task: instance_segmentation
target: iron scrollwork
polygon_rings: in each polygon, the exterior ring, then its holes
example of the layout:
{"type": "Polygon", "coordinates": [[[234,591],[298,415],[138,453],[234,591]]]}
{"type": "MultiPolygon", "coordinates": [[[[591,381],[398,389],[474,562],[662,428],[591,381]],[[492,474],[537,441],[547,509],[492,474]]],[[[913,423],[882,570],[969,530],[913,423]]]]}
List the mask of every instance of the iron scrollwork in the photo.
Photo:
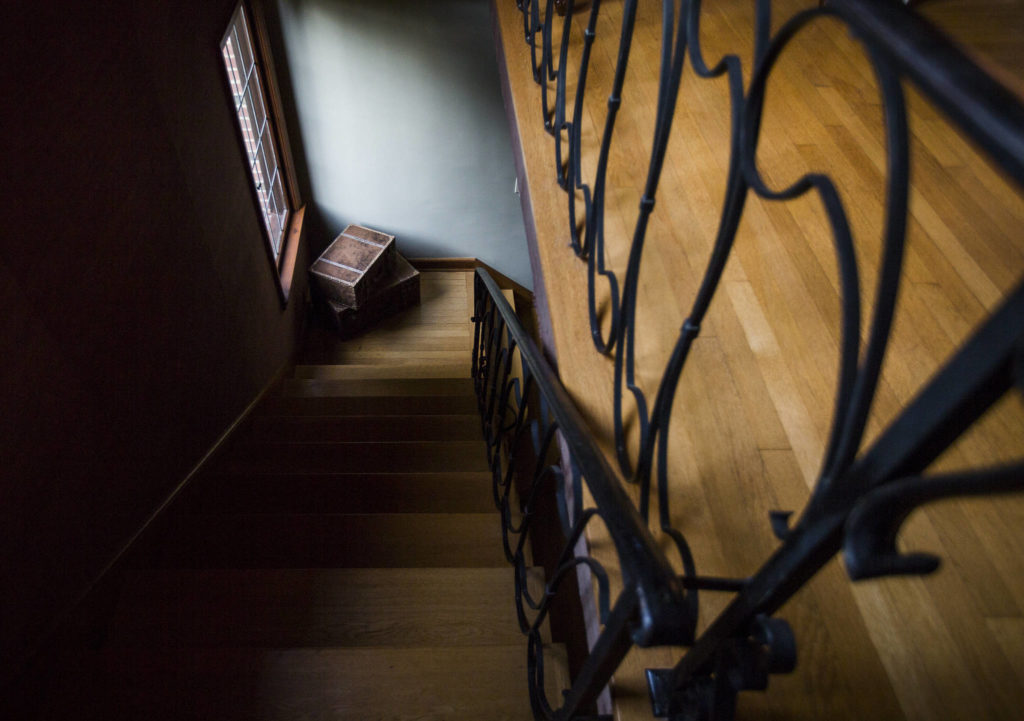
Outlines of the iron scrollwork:
{"type": "MultiPolygon", "coordinates": [[[[889,0],[830,0],[782,19],[773,33],[771,0],[755,0],[752,65],[745,73],[738,53],[709,62],[701,44],[702,0],[663,0],[657,106],[647,173],[623,275],[607,268],[604,224],[608,168],[636,25],[637,0],[622,0],[617,56],[593,178],[583,178],[581,122],[598,19],[607,3],[591,0],[576,59],[569,53],[578,3],[570,0],[559,21],[552,1],[520,0],[536,80],[541,86],[543,122],[554,138],[555,181],[568,198],[568,245],[587,270],[587,309],[594,348],[614,359],[613,418],[615,457],[620,475],[640,488],[638,515],[646,527],[656,493],[659,531],[673,540],[685,570],[669,606],[684,619],[674,630],[695,628],[701,587],[735,595],[699,638],[684,640],[690,649],[673,669],[653,670],[649,675],[655,714],[676,719],[731,719],[738,691],[766,687],[769,674],[792,669],[796,645],[785,622],[771,615],[843,548],[851,578],[933,571],[937,558],[896,552],[895,539],[903,522],[916,507],[940,498],[1024,489],[1024,466],[983,469],[945,476],[926,475],[927,466],[1004,394],[1024,385],[1024,283],[1019,284],[878,438],[865,447],[864,437],[894,319],[906,241],[911,163],[905,85],[915,86],[1019,186],[1024,186],[1024,107],[930,25],[889,0]],[[811,498],[791,528],[790,513],[774,513],[770,522],[782,544],[749,579],[701,579],[685,536],[671,524],[669,429],[676,391],[691,349],[719,287],[748,199],[783,203],[809,193],[819,198],[829,225],[839,284],[841,321],[837,378],[830,430],[811,498]],[[802,31],[825,18],[843,23],[862,47],[875,76],[884,123],[886,164],[881,256],[871,304],[864,303],[854,235],[841,196],[829,175],[809,172],[784,189],[770,186],[756,163],[768,82],[782,53],[802,31]],[[730,94],[730,145],[725,189],[713,245],[697,292],[650,400],[636,382],[637,293],[648,227],[655,206],[686,63],[700,79],[725,77],[730,94]],[[640,441],[631,450],[626,437],[626,398],[636,413],[640,441]],[[569,68],[577,68],[575,96],[567,94],[569,68]],[[554,47],[556,22],[562,23],[557,59],[554,47]],[[864,333],[864,305],[873,309],[864,333]],[[608,312],[607,331],[601,323],[602,307],[608,312]]],[[[524,404],[533,377],[526,371],[520,385],[508,380],[508,357],[495,339],[507,333],[502,321],[478,307],[478,332],[488,345],[486,362],[501,364],[503,381],[492,380],[495,393],[524,404]]],[[[545,455],[557,423],[543,419],[527,434],[526,413],[507,426],[519,436],[546,440],[537,447],[545,455]]],[[[565,537],[578,539],[583,524],[607,512],[600,502],[596,510],[565,509],[565,537]]],[[[679,639],[635,632],[633,640],[642,645],[680,643],[679,639]]],[[[552,467],[534,473],[556,475],[560,484],[571,481],[552,467]]],[[[549,707],[539,699],[540,717],[551,718],[549,707]]],[[[595,564],[568,554],[567,564],[595,564]]],[[[603,605],[603,623],[616,613],[603,605]]],[[[636,571],[624,564],[623,575],[629,579],[636,571]]],[[[486,406],[485,417],[494,417],[495,405],[486,406]]]]}

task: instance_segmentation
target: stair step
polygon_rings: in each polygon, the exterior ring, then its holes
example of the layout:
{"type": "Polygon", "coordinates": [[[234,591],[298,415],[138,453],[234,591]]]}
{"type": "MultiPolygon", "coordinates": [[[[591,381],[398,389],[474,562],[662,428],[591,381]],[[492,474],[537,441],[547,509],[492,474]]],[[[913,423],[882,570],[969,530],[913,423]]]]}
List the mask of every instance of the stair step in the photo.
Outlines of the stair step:
{"type": "Polygon", "coordinates": [[[193,513],[350,513],[486,513],[494,510],[490,473],[481,472],[422,472],[418,473],[400,473],[256,474],[252,475],[212,474],[200,478],[181,500],[183,511],[193,513]]]}
{"type": "Polygon", "coordinates": [[[295,378],[320,379],[414,378],[469,378],[471,371],[471,361],[467,351],[461,361],[446,361],[442,363],[389,365],[370,364],[324,365],[298,365],[293,374],[295,378]]]}
{"type": "Polygon", "coordinates": [[[314,379],[290,378],[283,381],[280,393],[285,396],[312,397],[411,396],[473,396],[475,391],[472,379],[468,378],[396,378],[374,379],[314,379]]]}
{"type": "Polygon", "coordinates": [[[151,549],[136,562],[136,566],[188,568],[303,568],[356,567],[360,568],[433,567],[498,567],[506,564],[502,549],[500,523],[494,513],[417,513],[413,514],[206,514],[184,515],[169,520],[161,545],[151,549]]]}
{"type": "Polygon", "coordinates": [[[308,416],[341,415],[376,416],[385,415],[461,415],[478,413],[476,396],[442,394],[438,395],[401,396],[387,395],[383,396],[311,397],[276,395],[265,399],[255,415],[295,415],[308,416]]]}
{"type": "Polygon", "coordinates": [[[51,697],[44,719],[199,719],[280,721],[343,719],[347,721],[378,721],[382,719],[444,719],[448,721],[525,721],[532,718],[526,686],[527,656],[524,644],[478,647],[301,649],[114,649],[83,655],[79,673],[65,680],[64,687],[51,697]]]}
{"type": "Polygon", "coordinates": [[[358,442],[354,443],[336,442],[266,442],[262,443],[240,442],[233,443],[224,458],[218,460],[213,470],[238,474],[283,473],[355,473],[441,471],[487,471],[489,467],[483,441],[469,441],[358,442]]]}
{"type": "Polygon", "coordinates": [[[379,335],[375,333],[349,340],[346,345],[348,349],[355,350],[449,350],[462,352],[467,358],[472,347],[471,325],[461,324],[461,332],[453,335],[411,336],[401,333],[383,334],[379,335]]]}
{"type": "Polygon", "coordinates": [[[351,416],[257,416],[251,419],[246,438],[255,441],[307,442],[314,441],[350,442],[363,441],[435,441],[450,440],[469,441],[482,439],[480,415],[463,414],[459,415],[351,416]]]}
{"type": "Polygon", "coordinates": [[[377,349],[358,350],[341,345],[322,349],[308,348],[302,352],[301,362],[305,364],[374,364],[383,366],[406,365],[425,365],[437,363],[456,363],[465,362],[470,354],[468,350],[410,350],[377,349]]]}
{"type": "Polygon", "coordinates": [[[128,575],[107,643],[116,645],[298,647],[355,646],[457,646],[525,643],[518,625],[514,606],[513,571],[509,568],[375,569],[252,569],[135,571],[128,575]]]}
{"type": "MultiPolygon", "coordinates": [[[[472,334],[473,326],[467,322],[461,322],[453,324],[445,323],[438,323],[415,325],[410,325],[402,318],[390,317],[383,320],[368,331],[350,340],[341,340],[335,333],[333,328],[323,327],[317,332],[322,336],[316,340],[336,344],[349,344],[366,339],[432,339],[462,337],[472,334]]],[[[449,305],[448,310],[456,307],[460,301],[456,301],[454,305],[449,305]]]]}

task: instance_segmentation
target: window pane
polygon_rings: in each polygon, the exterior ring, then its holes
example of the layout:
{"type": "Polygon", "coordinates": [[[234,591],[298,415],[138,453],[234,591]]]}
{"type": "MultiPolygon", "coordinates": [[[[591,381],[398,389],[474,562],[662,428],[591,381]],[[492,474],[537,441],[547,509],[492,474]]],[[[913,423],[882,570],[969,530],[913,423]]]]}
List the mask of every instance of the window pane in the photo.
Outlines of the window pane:
{"type": "Polygon", "coordinates": [[[278,162],[273,140],[273,134],[268,123],[266,132],[262,139],[262,144],[266,160],[267,168],[269,172],[267,176],[268,185],[274,181],[278,168],[278,162]]]}
{"type": "Polygon", "coordinates": [[[288,210],[284,195],[280,170],[272,186],[272,196],[276,205],[279,230],[280,235],[275,246],[275,256],[280,253],[281,246],[283,245],[283,237],[287,228],[288,214],[288,210]]]}
{"type": "Polygon", "coordinates": [[[240,5],[237,20],[235,24],[235,34],[239,55],[239,63],[241,70],[242,77],[246,79],[254,63],[254,58],[251,43],[251,36],[245,18],[244,13],[240,5]]]}
{"type": "Polygon", "coordinates": [[[275,208],[270,208],[268,214],[268,228],[270,235],[273,253],[275,260],[280,251],[281,235],[281,225],[280,218],[275,208]]]}
{"type": "Polygon", "coordinates": [[[226,41],[222,49],[231,87],[232,93],[235,100],[235,107],[237,108],[239,104],[243,87],[242,83],[242,79],[239,71],[234,42],[230,36],[226,41]]]}
{"type": "Polygon", "coordinates": [[[244,140],[248,158],[250,164],[254,161],[256,150],[258,143],[258,138],[253,123],[247,95],[243,97],[242,105],[238,110],[238,118],[244,140]]]}
{"type": "Polygon", "coordinates": [[[268,166],[265,151],[265,144],[261,144],[258,149],[257,156],[256,172],[257,188],[259,192],[265,213],[267,211],[267,199],[270,194],[270,184],[272,177],[272,172],[268,166]]]}
{"type": "Polygon", "coordinates": [[[287,206],[284,194],[280,170],[278,170],[277,176],[274,181],[272,187],[272,192],[278,212],[282,215],[282,226],[284,223],[283,216],[287,215],[287,206]]]}
{"type": "Polygon", "coordinates": [[[243,6],[239,5],[221,47],[239,125],[263,224],[266,229],[275,260],[279,257],[283,244],[283,236],[290,214],[288,197],[280,171],[273,128],[261,79],[256,66],[255,47],[243,6]]]}
{"type": "Polygon", "coordinates": [[[266,118],[266,112],[263,101],[263,92],[258,77],[258,73],[254,72],[250,79],[247,95],[252,113],[253,126],[253,130],[257,137],[260,136],[263,131],[266,118]]]}

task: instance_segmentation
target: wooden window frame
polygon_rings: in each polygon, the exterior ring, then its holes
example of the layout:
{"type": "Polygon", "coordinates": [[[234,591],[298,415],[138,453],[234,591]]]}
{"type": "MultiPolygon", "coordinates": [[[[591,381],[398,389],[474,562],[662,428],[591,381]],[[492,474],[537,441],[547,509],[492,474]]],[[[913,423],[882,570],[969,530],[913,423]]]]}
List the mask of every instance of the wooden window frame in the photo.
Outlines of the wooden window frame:
{"type": "Polygon", "coordinates": [[[251,169],[247,167],[254,206],[258,214],[268,258],[283,307],[287,305],[294,277],[298,247],[301,242],[304,223],[305,208],[299,193],[283,110],[262,6],[259,0],[239,0],[233,9],[219,46],[226,91],[242,157],[248,166],[250,162],[246,136],[235,102],[230,71],[224,59],[224,47],[234,28],[236,14],[241,13],[249,31],[255,69],[262,91],[268,125],[267,132],[277,154],[278,173],[282,179],[281,185],[288,212],[281,238],[280,248],[275,252],[274,241],[264,219],[263,201],[257,188],[257,180],[251,169]]]}

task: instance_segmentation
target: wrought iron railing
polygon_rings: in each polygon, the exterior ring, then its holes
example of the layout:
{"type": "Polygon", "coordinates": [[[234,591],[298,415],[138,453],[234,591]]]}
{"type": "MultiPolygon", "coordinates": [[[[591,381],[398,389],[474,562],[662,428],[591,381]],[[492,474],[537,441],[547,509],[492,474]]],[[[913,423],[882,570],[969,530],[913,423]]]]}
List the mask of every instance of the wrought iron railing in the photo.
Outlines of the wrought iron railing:
{"type": "Polygon", "coordinates": [[[752,68],[745,72],[738,54],[709,63],[701,49],[701,0],[663,0],[661,60],[656,117],[646,180],[624,274],[607,268],[604,225],[607,172],[636,19],[637,0],[623,0],[618,55],[593,178],[582,177],[581,120],[601,0],[590,0],[582,42],[570,57],[571,25],[584,19],[570,0],[562,18],[554,0],[518,0],[536,81],[540,84],[542,121],[554,140],[555,181],[567,194],[570,246],[587,267],[587,305],[594,348],[614,357],[614,454],[621,476],[639,485],[639,508],[633,508],[555,381],[486,277],[478,277],[475,373],[506,531],[511,559],[518,565],[520,608],[533,607],[543,618],[547,596],[534,600],[524,589],[523,534],[530,524],[529,496],[521,520],[516,517],[509,490],[516,445],[529,441],[539,453],[534,480],[552,473],[576,506],[562,507],[566,569],[585,563],[599,580],[602,635],[565,703],[554,710],[543,693],[541,653],[536,624],[524,623],[531,640],[531,687],[538,718],[568,719],[585,710],[630,645],[689,645],[676,667],[647,672],[656,715],[679,719],[729,719],[739,690],[765,688],[769,674],[792,668],[796,643],[787,623],[772,615],[841,550],[852,579],[928,572],[937,568],[938,558],[896,551],[895,539],[910,511],[937,499],[1024,489],[1024,464],[981,468],[954,474],[925,474],[925,469],[1005,394],[1024,387],[1024,282],[1020,282],[878,437],[865,445],[865,431],[891,330],[906,241],[909,187],[909,139],[904,86],[914,86],[1019,187],[1024,187],[1024,106],[930,25],[891,0],[831,0],[785,19],[773,34],[771,0],[756,0],[752,68]],[[697,574],[687,540],[670,522],[668,430],[677,386],[729,259],[746,202],[752,195],[773,203],[815,193],[825,209],[838,265],[842,315],[838,380],[830,434],[810,499],[795,524],[783,513],[770,519],[781,545],[749,579],[704,579],[697,574]],[[833,181],[826,174],[806,174],[786,189],[772,189],[755,164],[768,81],[783,50],[802,28],[823,16],[843,22],[863,47],[875,74],[884,119],[887,163],[881,260],[872,303],[860,297],[861,274],[847,211],[833,181]],[[731,141],[725,194],[714,244],[698,291],[651,399],[637,383],[634,357],[639,268],[671,131],[685,63],[701,78],[726,77],[731,105],[731,141]],[[607,597],[605,568],[572,550],[585,525],[599,517],[607,524],[621,563],[624,591],[613,604],[607,597]],[[731,601],[696,639],[699,588],[735,593],[731,601]],[[674,540],[685,574],[676,579],[646,529],[656,493],[657,529],[674,540]],[[549,456],[556,428],[568,438],[573,470],[566,479],[549,456]],[[631,459],[623,407],[631,397],[639,426],[639,443],[631,459]],[[587,481],[597,508],[582,508],[579,478],[587,481]],[[862,332],[862,304],[873,308],[866,334],[862,332]],[[567,72],[575,67],[575,93],[569,97],[567,72]],[[610,305],[610,323],[601,326],[601,304],[610,305]],[[511,371],[515,355],[522,355],[522,375],[511,371]]]}
{"type": "Polygon", "coordinates": [[[688,643],[693,637],[691,597],[655,543],[644,522],[562,386],[491,277],[482,269],[476,270],[473,374],[492,474],[495,501],[501,512],[506,557],[515,567],[517,611],[521,627],[529,639],[530,697],[536,718],[571,718],[580,713],[591,713],[595,701],[631,645],[657,642],[688,643]],[[553,708],[545,693],[544,656],[545,624],[558,591],[580,565],[586,566],[597,580],[602,633],[561,704],[553,708]],[[531,528],[539,520],[533,512],[540,494],[553,478],[557,489],[558,521],[565,541],[563,552],[541,594],[530,590],[531,528]],[[607,572],[597,560],[577,552],[577,544],[590,523],[604,522],[623,569],[623,592],[612,600],[607,572]],[[566,464],[560,463],[560,440],[571,450],[566,464]],[[595,504],[584,505],[583,482],[595,504]]]}

